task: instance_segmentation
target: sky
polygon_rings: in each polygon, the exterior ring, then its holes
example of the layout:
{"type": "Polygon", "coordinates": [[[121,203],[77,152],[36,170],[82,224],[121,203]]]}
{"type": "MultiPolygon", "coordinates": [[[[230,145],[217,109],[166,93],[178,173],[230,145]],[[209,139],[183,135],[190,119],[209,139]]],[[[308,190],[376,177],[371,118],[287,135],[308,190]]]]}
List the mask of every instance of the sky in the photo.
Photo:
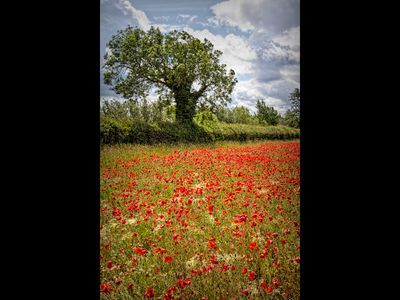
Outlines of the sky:
{"type": "MultiPolygon", "coordinates": [[[[173,30],[183,30],[201,40],[206,38],[213,43],[215,49],[222,50],[221,63],[227,64],[227,69],[234,69],[238,81],[231,96],[232,100],[230,107],[242,105],[250,109],[254,114],[257,99],[264,99],[267,105],[276,108],[281,115],[290,107],[288,96],[295,88],[300,88],[300,0],[230,0],[226,1],[208,0],[100,0],[100,65],[102,66],[107,43],[118,30],[123,29],[128,25],[137,26],[144,30],[148,30],[150,26],[159,27],[163,33],[173,30]]],[[[120,98],[102,81],[103,71],[101,67],[100,74],[100,99],[115,98],[120,98]]],[[[156,95],[152,95],[150,100],[155,99],[156,95]]]]}

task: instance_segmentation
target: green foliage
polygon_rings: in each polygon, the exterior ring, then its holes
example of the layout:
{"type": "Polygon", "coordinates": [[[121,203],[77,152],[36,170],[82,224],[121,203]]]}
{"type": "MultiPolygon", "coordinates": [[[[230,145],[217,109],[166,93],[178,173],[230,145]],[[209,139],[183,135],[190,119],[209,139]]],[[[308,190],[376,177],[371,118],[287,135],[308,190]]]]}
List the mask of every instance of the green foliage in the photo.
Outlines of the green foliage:
{"type": "Polygon", "coordinates": [[[300,89],[296,88],[289,96],[289,100],[291,104],[291,108],[286,112],[284,119],[284,123],[289,126],[296,128],[300,128],[300,89]]]}
{"type": "Polygon", "coordinates": [[[201,128],[209,137],[213,141],[219,138],[221,138],[221,131],[219,127],[219,121],[217,116],[209,110],[204,110],[197,113],[194,118],[195,124],[201,128]]]}
{"type": "Polygon", "coordinates": [[[299,138],[299,130],[282,125],[272,126],[253,125],[241,124],[227,124],[221,123],[219,127],[222,132],[223,140],[238,140],[242,141],[249,140],[259,140],[266,139],[270,140],[279,139],[292,139],[299,138]]]}
{"type": "Polygon", "coordinates": [[[272,107],[268,107],[264,101],[265,100],[257,100],[256,106],[257,112],[257,117],[261,122],[263,121],[265,122],[269,125],[276,125],[279,123],[280,117],[279,113],[272,107]]]}
{"type": "Polygon", "coordinates": [[[232,110],[225,106],[219,106],[215,108],[214,108],[213,112],[215,113],[217,117],[221,122],[230,123],[234,123],[234,119],[232,110]]]}
{"type": "Polygon", "coordinates": [[[233,123],[248,124],[250,124],[252,120],[252,117],[249,109],[243,106],[238,106],[232,109],[233,116],[233,123]]]}
{"type": "Polygon", "coordinates": [[[269,139],[290,139],[299,138],[299,130],[281,125],[275,126],[267,126],[243,124],[230,124],[218,122],[217,117],[210,112],[201,112],[196,115],[194,124],[185,124],[174,122],[161,122],[158,124],[150,124],[142,121],[136,122],[130,122],[117,120],[104,116],[101,117],[100,136],[102,144],[128,143],[139,144],[178,143],[184,142],[197,143],[203,143],[226,140],[239,141],[269,139]]]}
{"type": "Polygon", "coordinates": [[[123,119],[127,119],[129,116],[129,105],[126,103],[122,103],[119,101],[114,99],[109,101],[104,101],[103,105],[101,107],[101,114],[108,117],[120,120],[123,119]]]}
{"type": "Polygon", "coordinates": [[[300,90],[299,88],[295,88],[293,92],[289,95],[289,100],[291,103],[291,110],[295,113],[300,113],[300,90]]]}
{"type": "Polygon", "coordinates": [[[166,105],[166,103],[160,100],[150,103],[146,100],[140,102],[130,99],[127,101],[123,101],[123,102],[115,100],[110,101],[106,100],[101,107],[100,115],[101,115],[120,120],[125,120],[123,121],[129,123],[138,122],[142,122],[152,124],[156,124],[167,121],[173,122],[175,119],[175,107],[172,105],[166,105]]]}
{"type": "Polygon", "coordinates": [[[254,115],[251,114],[250,110],[246,107],[242,106],[238,106],[232,109],[229,108],[224,106],[219,106],[214,109],[214,113],[216,114],[218,118],[221,122],[230,123],[251,124],[256,125],[260,123],[258,117],[254,115]]]}
{"type": "Polygon", "coordinates": [[[217,126],[218,122],[218,120],[217,116],[210,111],[208,110],[204,110],[206,111],[202,111],[196,114],[194,119],[196,124],[203,126],[207,126],[212,127],[217,126]]]}
{"type": "Polygon", "coordinates": [[[176,110],[176,106],[174,105],[168,105],[164,111],[163,116],[163,120],[171,122],[174,122],[175,120],[176,110]]]}
{"type": "Polygon", "coordinates": [[[156,88],[161,99],[168,102],[174,99],[176,104],[176,120],[181,123],[192,122],[197,105],[214,106],[231,101],[229,97],[237,81],[233,70],[226,71],[226,66],[219,61],[222,51],[214,50],[212,43],[206,39],[201,41],[185,32],[173,31],[163,35],[158,28],[153,27],[146,32],[138,28],[129,27],[119,31],[111,39],[107,45],[109,50],[105,56],[105,65],[104,82],[112,87],[115,92],[126,98],[145,99],[151,88],[156,88]]]}
{"type": "Polygon", "coordinates": [[[112,118],[108,116],[101,116],[100,121],[100,140],[101,144],[129,143],[128,137],[130,133],[130,128],[129,124],[125,121],[117,119],[112,118]]]}

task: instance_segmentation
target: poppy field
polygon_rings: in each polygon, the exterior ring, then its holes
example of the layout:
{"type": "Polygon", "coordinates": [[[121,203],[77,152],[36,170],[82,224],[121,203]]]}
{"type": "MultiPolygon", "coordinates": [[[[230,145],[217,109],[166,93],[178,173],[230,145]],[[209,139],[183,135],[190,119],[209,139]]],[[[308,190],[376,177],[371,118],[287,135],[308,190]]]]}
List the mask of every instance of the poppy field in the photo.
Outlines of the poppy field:
{"type": "Polygon", "coordinates": [[[221,143],[215,146],[143,146],[138,145],[110,146],[101,149],[100,178],[100,299],[300,299],[300,141],[265,141],[248,143],[221,143]]]}

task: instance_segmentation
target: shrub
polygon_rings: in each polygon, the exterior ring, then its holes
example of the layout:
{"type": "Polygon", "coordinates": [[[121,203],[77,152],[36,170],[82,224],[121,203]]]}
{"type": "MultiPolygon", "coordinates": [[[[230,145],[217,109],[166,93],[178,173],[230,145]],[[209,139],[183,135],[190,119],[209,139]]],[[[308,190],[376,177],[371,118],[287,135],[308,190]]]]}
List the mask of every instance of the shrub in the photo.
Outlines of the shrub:
{"type": "Polygon", "coordinates": [[[109,144],[122,143],[129,142],[128,138],[129,134],[129,125],[123,121],[116,119],[108,117],[102,117],[100,120],[100,142],[103,144],[109,144]]]}
{"type": "Polygon", "coordinates": [[[219,122],[214,114],[204,112],[196,116],[194,124],[182,124],[174,122],[161,122],[158,124],[151,124],[141,121],[129,123],[106,117],[101,117],[100,136],[102,144],[126,143],[143,144],[168,143],[179,143],[183,142],[196,143],[205,143],[224,140],[241,141],[267,139],[290,139],[299,138],[299,129],[292,128],[282,125],[272,126],[268,126],[244,124],[230,124],[219,122]]]}

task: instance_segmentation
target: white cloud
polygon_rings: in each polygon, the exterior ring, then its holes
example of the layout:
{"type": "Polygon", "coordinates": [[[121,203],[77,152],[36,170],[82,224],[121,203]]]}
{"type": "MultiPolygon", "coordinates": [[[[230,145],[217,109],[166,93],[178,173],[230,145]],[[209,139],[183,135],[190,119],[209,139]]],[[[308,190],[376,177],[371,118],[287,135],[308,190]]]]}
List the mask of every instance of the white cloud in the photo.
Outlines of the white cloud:
{"type": "Polygon", "coordinates": [[[220,35],[211,33],[208,29],[200,30],[195,30],[189,27],[185,27],[184,30],[195,37],[201,40],[205,38],[209,40],[213,44],[215,49],[222,51],[221,62],[227,65],[227,68],[231,68],[238,74],[248,74],[252,72],[253,63],[257,58],[255,50],[251,46],[248,41],[241,37],[233,34],[229,34],[225,36],[220,35]]]}
{"type": "Polygon", "coordinates": [[[175,30],[179,31],[183,29],[185,25],[184,24],[180,25],[162,24],[153,24],[153,26],[159,28],[162,33],[166,33],[175,30]]]}
{"type": "MultiPolygon", "coordinates": [[[[223,22],[232,26],[236,26],[243,31],[246,31],[254,29],[254,27],[250,21],[243,12],[244,7],[246,7],[246,1],[236,0],[231,0],[227,1],[224,1],[215,5],[210,8],[215,15],[215,17],[209,19],[210,22],[219,25],[219,21],[223,22]]],[[[255,0],[255,2],[260,2],[257,0],[255,0]]]]}
{"type": "Polygon", "coordinates": [[[161,21],[168,22],[170,20],[170,16],[154,16],[153,19],[157,21],[161,21]]]}
{"type": "Polygon", "coordinates": [[[289,80],[283,79],[276,80],[268,82],[262,82],[253,77],[252,79],[244,81],[239,81],[234,90],[232,97],[232,106],[242,105],[248,108],[253,112],[257,112],[255,106],[258,99],[264,100],[267,106],[274,107],[280,114],[284,114],[289,107],[288,98],[289,93],[293,91],[294,88],[299,87],[298,83],[289,80]]]}
{"type": "Polygon", "coordinates": [[[290,28],[299,24],[299,18],[300,12],[299,8],[300,2],[299,0],[254,0],[250,1],[246,0],[228,0],[217,4],[211,7],[212,12],[215,14],[215,18],[232,26],[236,26],[243,31],[249,31],[257,29],[264,30],[269,32],[276,33],[290,28]]]}
{"type": "Polygon", "coordinates": [[[199,17],[197,15],[183,14],[178,14],[178,16],[176,18],[177,21],[180,22],[192,22],[197,18],[199,17]]]}
{"type": "Polygon", "coordinates": [[[283,46],[287,46],[296,51],[300,51],[300,26],[296,26],[284,31],[280,34],[276,35],[272,40],[277,43],[283,46]]]}
{"type": "Polygon", "coordinates": [[[293,65],[289,65],[283,66],[280,70],[280,72],[282,76],[282,78],[297,85],[297,87],[299,86],[300,82],[300,66],[297,64],[293,65]]]}
{"type": "Polygon", "coordinates": [[[117,8],[121,10],[125,15],[130,15],[135,19],[136,19],[141,29],[146,30],[150,29],[150,22],[145,13],[142,11],[133,7],[131,3],[127,0],[118,0],[115,4],[117,8]]]}
{"type": "Polygon", "coordinates": [[[178,18],[179,17],[183,19],[187,19],[191,17],[191,15],[187,14],[178,14],[178,18]]]}
{"type": "MultiPolygon", "coordinates": [[[[267,105],[272,106],[283,114],[289,106],[287,99],[289,94],[294,88],[299,87],[300,67],[300,51],[299,0],[227,0],[210,7],[215,16],[208,19],[209,26],[216,27],[223,25],[234,27],[249,34],[249,38],[243,40],[244,44],[250,49],[253,56],[251,60],[244,60],[246,68],[239,66],[239,61],[231,59],[231,64],[243,73],[250,72],[251,80],[239,81],[232,95],[233,104],[246,106],[254,112],[256,100],[261,98],[266,100],[267,105]]],[[[246,54],[237,45],[238,52],[234,52],[238,57],[246,54]]]]}
{"type": "Polygon", "coordinates": [[[300,61],[300,53],[287,46],[286,47],[272,41],[268,41],[266,44],[265,48],[262,50],[261,55],[262,58],[267,61],[281,62],[283,63],[288,62],[288,63],[292,62],[296,62],[299,63],[300,61]]]}

